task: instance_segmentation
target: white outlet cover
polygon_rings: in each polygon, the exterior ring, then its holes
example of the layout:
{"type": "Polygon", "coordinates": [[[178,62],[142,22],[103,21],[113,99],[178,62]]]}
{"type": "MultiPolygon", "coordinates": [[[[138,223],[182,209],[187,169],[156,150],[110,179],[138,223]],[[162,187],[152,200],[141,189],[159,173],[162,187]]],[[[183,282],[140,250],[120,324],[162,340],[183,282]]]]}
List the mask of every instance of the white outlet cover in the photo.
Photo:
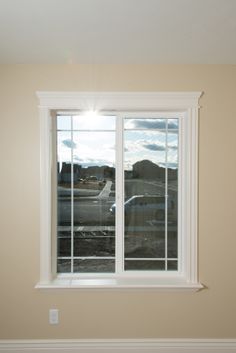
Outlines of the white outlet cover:
{"type": "Polygon", "coordinates": [[[58,324],[59,322],[59,310],[57,309],[50,309],[49,312],[49,323],[53,325],[58,324]]]}

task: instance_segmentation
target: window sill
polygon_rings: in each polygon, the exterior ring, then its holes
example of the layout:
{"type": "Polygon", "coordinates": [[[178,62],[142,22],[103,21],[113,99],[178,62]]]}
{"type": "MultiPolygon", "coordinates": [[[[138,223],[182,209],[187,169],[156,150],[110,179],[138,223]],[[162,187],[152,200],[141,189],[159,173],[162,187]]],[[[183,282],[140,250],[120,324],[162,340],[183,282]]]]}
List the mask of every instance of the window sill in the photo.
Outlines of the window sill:
{"type": "Polygon", "coordinates": [[[57,278],[50,282],[40,282],[34,287],[41,290],[60,289],[99,289],[97,290],[106,289],[112,290],[135,289],[149,290],[172,291],[188,291],[192,292],[200,290],[204,288],[202,284],[198,282],[193,283],[187,282],[181,278],[168,279],[158,278],[148,278],[144,279],[130,278],[99,278],[95,279],[87,278],[57,278]]]}

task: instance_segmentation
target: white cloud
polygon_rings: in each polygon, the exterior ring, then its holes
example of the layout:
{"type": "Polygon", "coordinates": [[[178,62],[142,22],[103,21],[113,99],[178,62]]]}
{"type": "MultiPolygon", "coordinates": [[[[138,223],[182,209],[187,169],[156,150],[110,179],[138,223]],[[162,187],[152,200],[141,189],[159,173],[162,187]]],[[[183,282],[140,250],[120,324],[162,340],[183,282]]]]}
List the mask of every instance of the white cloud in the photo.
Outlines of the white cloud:
{"type": "Polygon", "coordinates": [[[168,129],[178,129],[178,120],[176,119],[159,119],[155,118],[147,119],[149,118],[142,119],[138,118],[140,119],[126,119],[125,122],[125,129],[145,129],[147,130],[151,129],[153,130],[157,129],[165,130],[167,127],[167,123],[168,125],[168,129]]]}
{"type": "Polygon", "coordinates": [[[62,143],[67,147],[71,149],[72,148],[76,148],[76,146],[77,146],[75,142],[70,139],[65,139],[67,140],[63,140],[62,143]]]}

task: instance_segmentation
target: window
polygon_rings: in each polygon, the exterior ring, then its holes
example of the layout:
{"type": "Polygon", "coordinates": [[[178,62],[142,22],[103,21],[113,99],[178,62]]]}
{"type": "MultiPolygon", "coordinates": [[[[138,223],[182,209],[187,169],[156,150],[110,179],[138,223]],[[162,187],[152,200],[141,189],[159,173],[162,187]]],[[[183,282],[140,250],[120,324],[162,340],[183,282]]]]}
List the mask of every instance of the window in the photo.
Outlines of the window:
{"type": "Polygon", "coordinates": [[[39,92],[41,137],[41,275],[38,288],[89,288],[144,287],[188,289],[193,290],[201,288],[197,276],[197,144],[198,100],[201,94],[196,92],[182,93],[87,93],[39,92]]]}

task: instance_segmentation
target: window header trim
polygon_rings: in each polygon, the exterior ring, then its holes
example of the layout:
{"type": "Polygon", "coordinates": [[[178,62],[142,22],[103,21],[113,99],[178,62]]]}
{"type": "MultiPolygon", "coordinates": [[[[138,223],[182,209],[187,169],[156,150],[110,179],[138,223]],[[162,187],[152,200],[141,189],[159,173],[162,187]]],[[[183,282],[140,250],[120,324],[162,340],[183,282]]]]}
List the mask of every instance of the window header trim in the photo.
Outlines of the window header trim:
{"type": "Polygon", "coordinates": [[[112,111],[117,110],[119,111],[124,110],[148,111],[157,110],[168,110],[177,111],[175,110],[184,111],[190,108],[194,108],[198,107],[198,101],[202,94],[202,92],[46,92],[38,91],[36,94],[40,101],[40,107],[46,107],[50,109],[62,110],[67,109],[76,109],[84,111],[94,110],[99,111],[108,110],[112,111]]]}
{"type": "Polygon", "coordinates": [[[198,280],[198,255],[197,251],[198,245],[197,239],[198,227],[197,212],[198,176],[198,114],[199,106],[198,102],[203,92],[36,92],[39,99],[40,123],[40,244],[40,280],[36,288],[138,288],[172,289],[195,290],[203,287],[198,280]],[[182,145],[181,154],[184,158],[182,187],[186,186],[187,196],[185,195],[182,219],[184,225],[185,241],[183,252],[185,256],[181,275],[181,279],[177,277],[173,279],[167,277],[164,281],[159,276],[151,280],[145,279],[141,282],[133,279],[108,279],[104,282],[101,278],[100,282],[95,278],[89,282],[84,279],[67,279],[53,278],[52,263],[51,230],[51,140],[50,132],[51,128],[51,110],[64,111],[68,109],[87,111],[92,110],[101,111],[134,112],[154,112],[163,113],[181,112],[186,119],[183,128],[186,135],[182,145]]]}

